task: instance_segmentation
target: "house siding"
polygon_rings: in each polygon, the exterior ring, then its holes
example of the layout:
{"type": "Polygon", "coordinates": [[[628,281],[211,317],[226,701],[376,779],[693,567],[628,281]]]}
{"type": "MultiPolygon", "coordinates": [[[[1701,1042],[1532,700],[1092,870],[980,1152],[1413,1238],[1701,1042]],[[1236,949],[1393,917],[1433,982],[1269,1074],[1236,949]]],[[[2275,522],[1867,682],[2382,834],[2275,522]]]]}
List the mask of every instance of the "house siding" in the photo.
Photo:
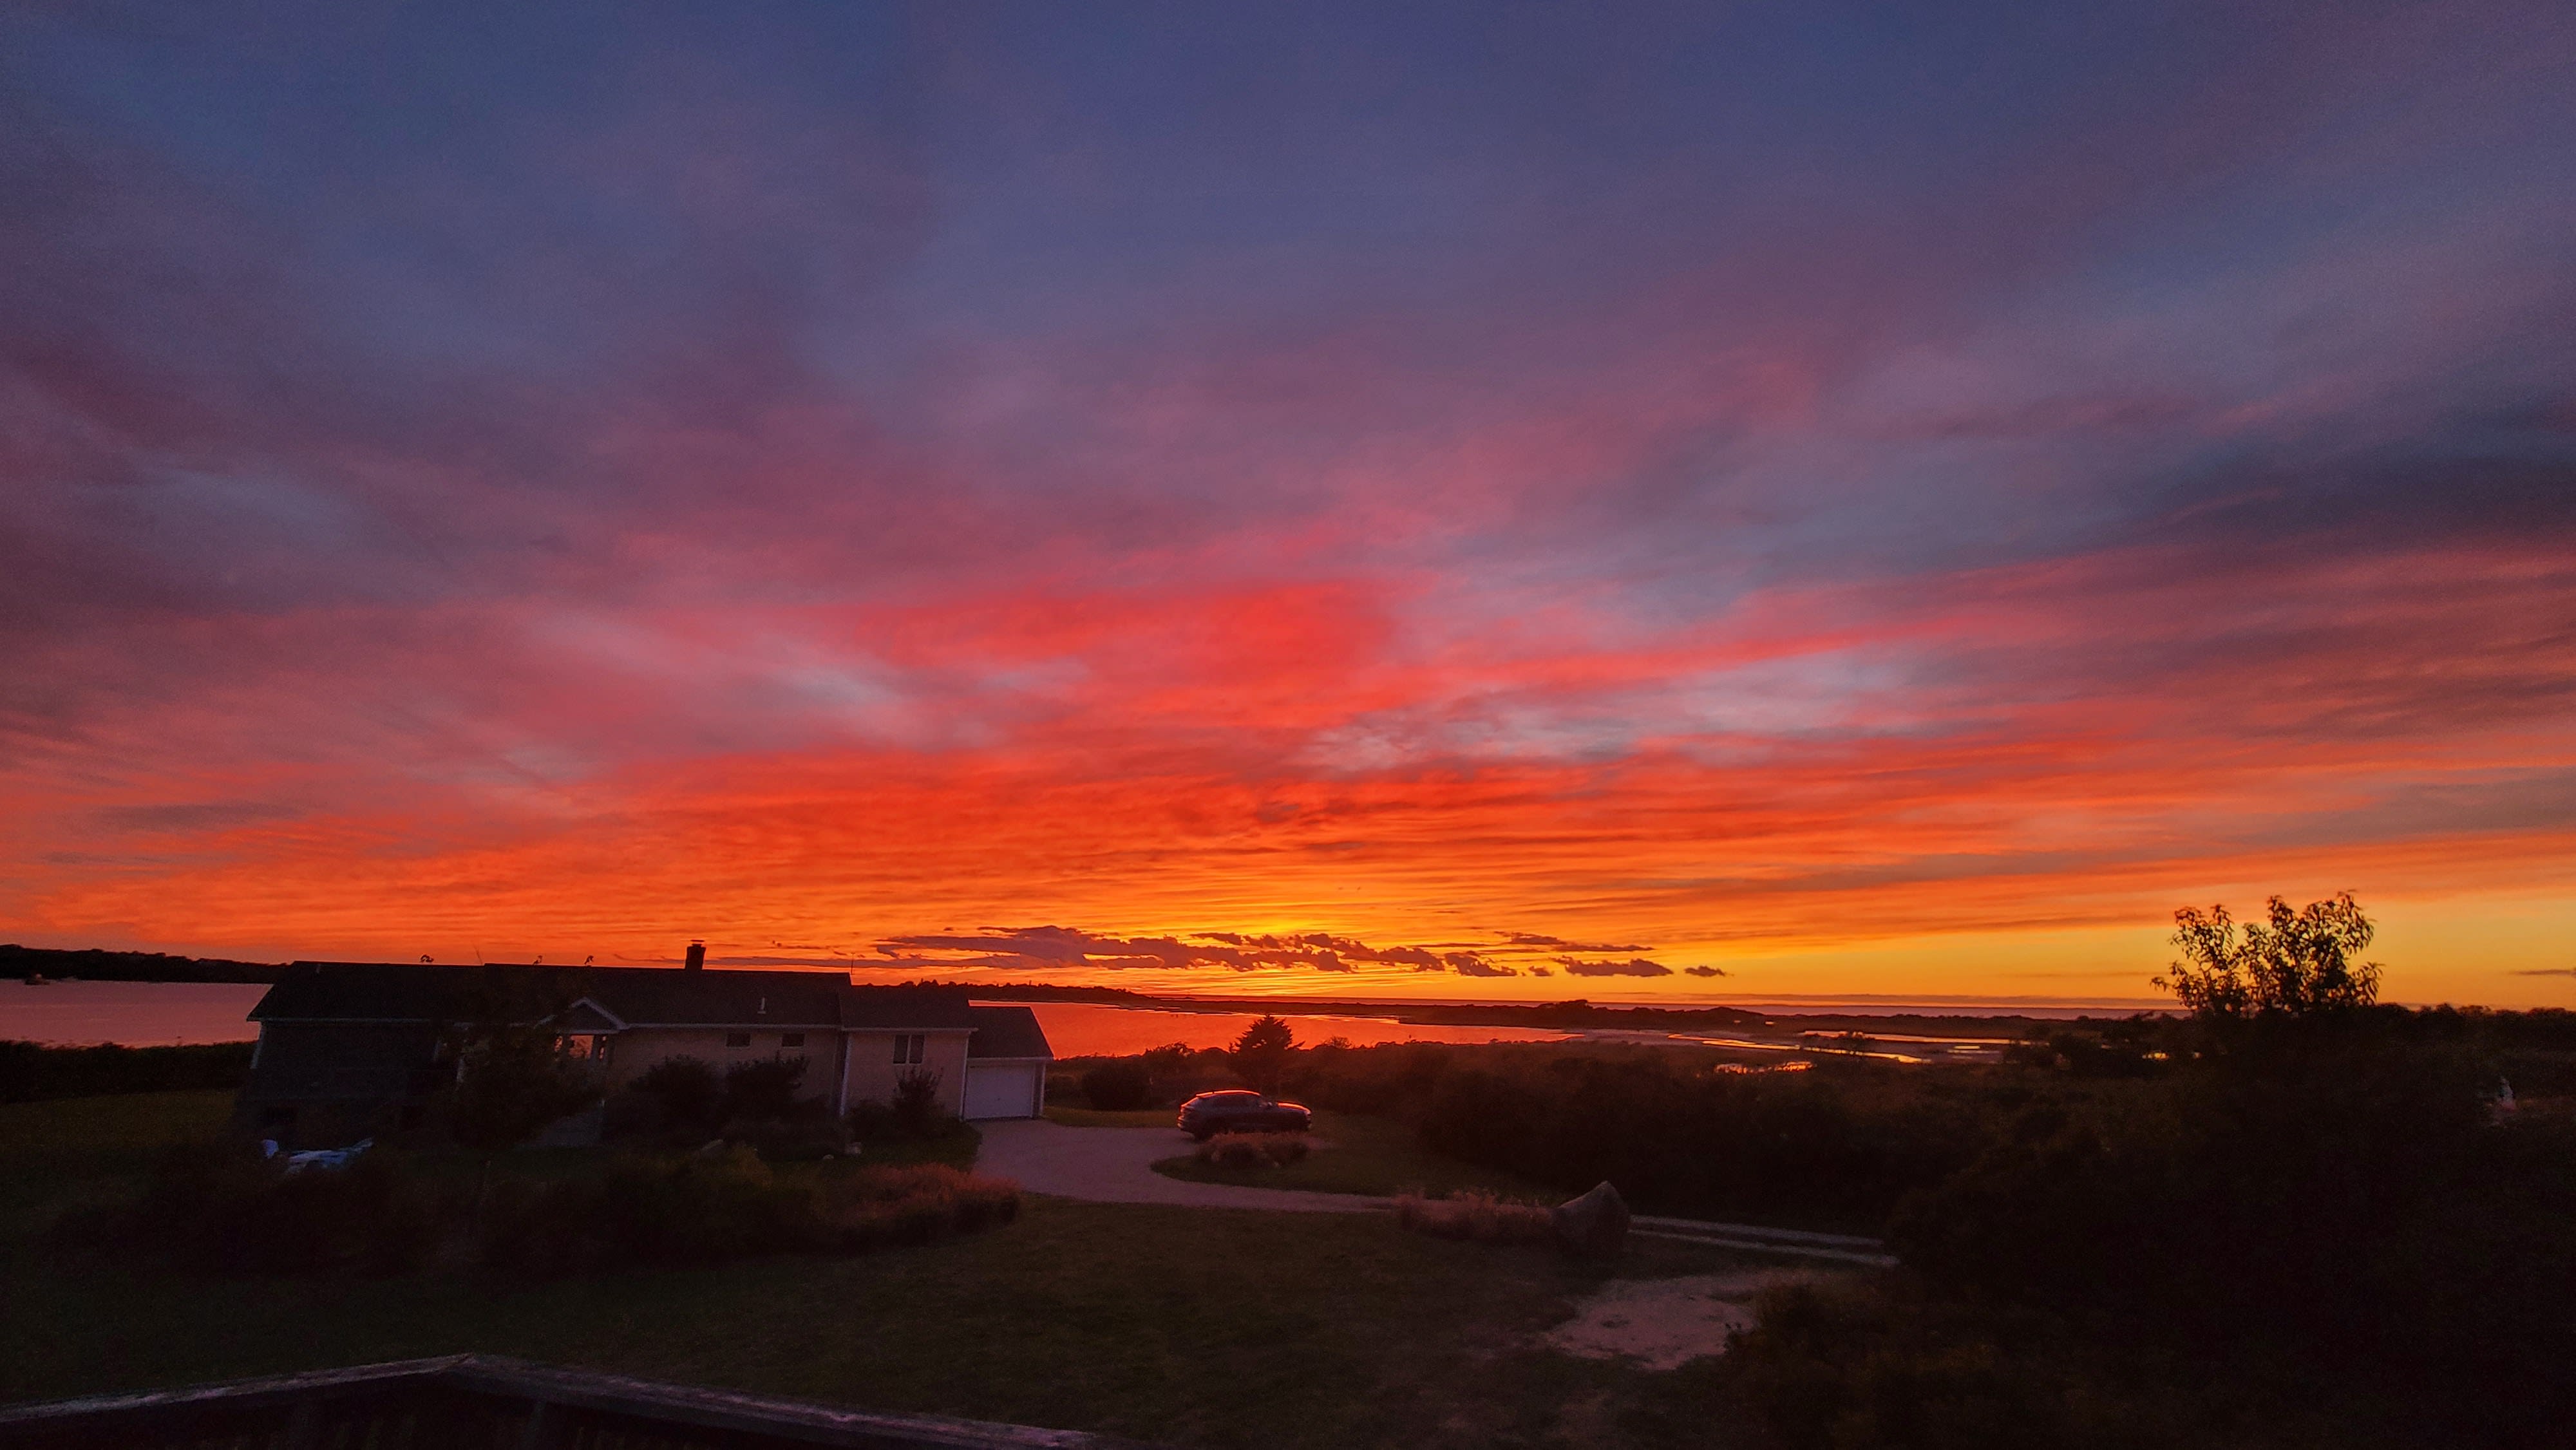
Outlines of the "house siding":
{"type": "Polygon", "coordinates": [[[828,1098],[831,1090],[830,1075],[836,1062],[836,1028],[783,1029],[762,1027],[749,1029],[750,1046],[727,1047],[727,1036],[744,1029],[632,1027],[614,1034],[605,1085],[611,1091],[626,1086],[662,1062],[687,1056],[709,1064],[720,1076],[733,1065],[783,1056],[803,1056],[809,1063],[800,1089],[804,1096],[828,1098]],[[783,1048],[782,1035],[801,1030],[806,1040],[803,1048],[783,1048]]]}
{"type": "Polygon", "coordinates": [[[938,1075],[940,1103],[952,1114],[963,1114],[968,1030],[927,1030],[923,1060],[918,1069],[893,1063],[894,1038],[899,1034],[892,1031],[855,1031],[848,1034],[849,1058],[844,1081],[847,1104],[891,1101],[901,1073],[925,1069],[938,1075]]]}
{"type": "Polygon", "coordinates": [[[338,1146],[362,1137],[390,1132],[404,1126],[448,1078],[450,1070],[439,1061],[437,1032],[427,1024],[262,1022],[254,1069],[236,1099],[235,1121],[242,1130],[276,1138],[287,1147],[338,1146]]]}

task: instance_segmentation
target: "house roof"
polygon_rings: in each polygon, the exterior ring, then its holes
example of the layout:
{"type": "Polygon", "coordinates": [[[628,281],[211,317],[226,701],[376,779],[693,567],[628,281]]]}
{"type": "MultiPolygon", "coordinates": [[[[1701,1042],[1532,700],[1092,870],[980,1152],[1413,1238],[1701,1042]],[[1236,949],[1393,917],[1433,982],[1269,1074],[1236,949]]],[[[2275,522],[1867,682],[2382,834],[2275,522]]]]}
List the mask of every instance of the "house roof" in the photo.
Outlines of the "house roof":
{"type": "Polygon", "coordinates": [[[772,971],[676,970],[666,969],[617,969],[600,975],[584,994],[628,1026],[769,1026],[837,1027],[842,1024],[838,994],[850,990],[845,977],[835,974],[772,971]]]}
{"type": "Polygon", "coordinates": [[[532,1021],[550,1018],[585,1000],[627,1026],[762,1026],[963,1031],[975,1026],[963,989],[927,987],[853,987],[840,974],[820,972],[537,967],[297,962],[248,1014],[252,1021],[412,1021],[446,1023],[490,1019],[532,1021]]]}
{"type": "Polygon", "coordinates": [[[968,1060],[1007,1058],[1053,1058],[1051,1048],[1033,1011],[1025,1006],[978,1006],[970,1007],[974,1030],[968,1045],[968,1060]]]}

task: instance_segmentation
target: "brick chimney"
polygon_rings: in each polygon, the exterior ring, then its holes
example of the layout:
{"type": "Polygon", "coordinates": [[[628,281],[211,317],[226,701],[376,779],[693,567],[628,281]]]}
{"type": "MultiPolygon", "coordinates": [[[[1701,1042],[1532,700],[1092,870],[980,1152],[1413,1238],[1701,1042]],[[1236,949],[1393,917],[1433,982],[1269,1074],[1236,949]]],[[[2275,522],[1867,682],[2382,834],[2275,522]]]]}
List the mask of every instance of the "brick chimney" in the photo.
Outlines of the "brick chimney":
{"type": "Polygon", "coordinates": [[[687,948],[684,970],[692,972],[700,971],[704,968],[705,954],[705,944],[701,941],[692,941],[687,948]]]}

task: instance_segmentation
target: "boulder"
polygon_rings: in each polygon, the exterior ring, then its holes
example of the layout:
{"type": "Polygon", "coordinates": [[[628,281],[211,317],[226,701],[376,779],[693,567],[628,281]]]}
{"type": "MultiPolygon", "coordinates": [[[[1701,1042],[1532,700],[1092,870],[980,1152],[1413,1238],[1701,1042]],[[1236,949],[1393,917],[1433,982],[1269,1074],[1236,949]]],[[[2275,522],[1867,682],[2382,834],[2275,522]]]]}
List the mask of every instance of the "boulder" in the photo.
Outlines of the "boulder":
{"type": "Polygon", "coordinates": [[[1631,1221],[1631,1213],[1616,1189],[1605,1180],[1587,1193],[1558,1206],[1551,1213],[1552,1226],[1560,1244],[1574,1254],[1595,1258],[1613,1258],[1621,1249],[1631,1221]]]}

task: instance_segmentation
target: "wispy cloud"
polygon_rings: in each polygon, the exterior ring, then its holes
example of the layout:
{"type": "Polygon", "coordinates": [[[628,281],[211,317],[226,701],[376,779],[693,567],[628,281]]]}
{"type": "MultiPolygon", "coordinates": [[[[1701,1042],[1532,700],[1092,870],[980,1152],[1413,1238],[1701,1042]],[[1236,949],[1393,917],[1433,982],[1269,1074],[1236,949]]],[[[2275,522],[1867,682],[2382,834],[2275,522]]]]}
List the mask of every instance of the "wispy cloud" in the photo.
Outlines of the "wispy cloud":
{"type": "MultiPolygon", "coordinates": [[[[846,954],[909,970],[1316,975],[1506,993],[1561,975],[1696,991],[1768,952],[1766,991],[1810,951],[2155,922],[2178,901],[2313,878],[2422,901],[2507,889],[2563,901],[2576,849],[2576,282],[2563,263],[2576,203],[2551,166],[2576,148],[2569,34],[2537,8],[2475,3],[2332,24],[2258,7],[2046,31],[1970,14],[1928,39],[1734,16],[1526,17],[1472,41],[1378,15],[1216,12],[1116,37],[1069,16],[980,31],[861,11],[710,26],[681,13],[453,30],[435,13],[283,24],[0,18],[12,119],[0,138],[0,912],[17,934],[56,942],[454,957],[503,936],[649,958],[698,933],[745,957],[846,954]],[[349,93],[344,58],[359,44],[408,55],[437,86],[349,93]],[[477,95],[470,124],[426,96],[477,95]]],[[[2508,955],[2476,981],[2567,974],[2508,955]]]]}

